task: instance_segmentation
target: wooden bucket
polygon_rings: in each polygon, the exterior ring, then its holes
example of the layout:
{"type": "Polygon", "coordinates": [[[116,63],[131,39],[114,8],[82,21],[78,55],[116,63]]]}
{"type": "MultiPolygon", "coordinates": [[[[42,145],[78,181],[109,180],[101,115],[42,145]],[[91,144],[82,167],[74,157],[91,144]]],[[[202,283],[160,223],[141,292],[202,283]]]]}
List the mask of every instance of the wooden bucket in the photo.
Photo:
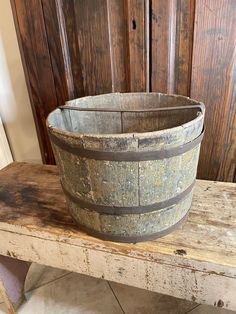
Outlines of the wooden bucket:
{"type": "Polygon", "coordinates": [[[203,104],[182,96],[153,93],[114,93],[112,94],[86,97],[70,101],[50,114],[47,120],[48,129],[60,175],[62,185],[70,212],[82,230],[90,234],[103,239],[124,242],[136,242],[159,237],[170,232],[183,222],[186,218],[191,205],[193,189],[196,176],[201,140],[203,136],[204,108],[203,104]]]}

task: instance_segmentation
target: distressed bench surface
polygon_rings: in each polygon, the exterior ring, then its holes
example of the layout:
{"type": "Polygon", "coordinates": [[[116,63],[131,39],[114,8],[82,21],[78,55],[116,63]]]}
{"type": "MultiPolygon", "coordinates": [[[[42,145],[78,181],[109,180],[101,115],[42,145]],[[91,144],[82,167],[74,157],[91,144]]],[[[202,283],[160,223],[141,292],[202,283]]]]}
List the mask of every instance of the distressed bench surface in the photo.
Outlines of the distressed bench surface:
{"type": "Polygon", "coordinates": [[[154,241],[133,244],[108,242],[97,239],[80,232],[67,212],[66,205],[55,166],[35,165],[24,163],[14,163],[0,172],[0,254],[22,260],[35,262],[110,280],[194,301],[236,310],[236,188],[236,184],[197,180],[194,192],[194,199],[190,215],[183,227],[169,235],[154,241]]]}

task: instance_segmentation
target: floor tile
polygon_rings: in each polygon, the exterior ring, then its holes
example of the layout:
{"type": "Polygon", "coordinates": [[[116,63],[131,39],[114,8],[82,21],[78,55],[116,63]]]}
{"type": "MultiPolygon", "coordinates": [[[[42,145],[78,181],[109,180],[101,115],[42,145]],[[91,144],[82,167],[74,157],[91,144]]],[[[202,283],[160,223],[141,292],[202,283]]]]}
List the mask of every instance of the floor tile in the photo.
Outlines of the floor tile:
{"type": "Polygon", "coordinates": [[[130,314],[183,314],[192,309],[196,306],[196,303],[179,299],[172,297],[160,294],[137,288],[110,282],[111,287],[123,309],[125,313],[130,314]]]}
{"type": "MultiPolygon", "coordinates": [[[[44,314],[48,313],[53,314],[75,314],[123,314],[183,314],[187,313],[192,314],[236,314],[236,312],[204,305],[200,305],[196,307],[197,303],[182,300],[148,291],[102,280],[58,269],[37,264],[32,264],[27,277],[25,287],[27,301],[23,304],[18,312],[20,314],[44,314]]],[[[0,314],[6,314],[7,310],[0,297],[0,314]]]]}
{"type": "Polygon", "coordinates": [[[217,308],[213,306],[203,305],[199,305],[199,306],[188,313],[189,314],[236,314],[236,312],[234,311],[226,310],[228,309],[217,308]]]}
{"type": "Polygon", "coordinates": [[[65,275],[70,273],[70,272],[60,269],[47,266],[34,263],[32,263],[26,278],[25,285],[25,290],[26,292],[33,289],[37,288],[48,283],[65,275]]]}
{"type": "Polygon", "coordinates": [[[26,294],[27,302],[23,304],[18,313],[21,314],[55,314],[76,314],[122,314],[122,311],[107,282],[106,281],[82,275],[71,273],[64,277],[31,291],[26,294]]]}

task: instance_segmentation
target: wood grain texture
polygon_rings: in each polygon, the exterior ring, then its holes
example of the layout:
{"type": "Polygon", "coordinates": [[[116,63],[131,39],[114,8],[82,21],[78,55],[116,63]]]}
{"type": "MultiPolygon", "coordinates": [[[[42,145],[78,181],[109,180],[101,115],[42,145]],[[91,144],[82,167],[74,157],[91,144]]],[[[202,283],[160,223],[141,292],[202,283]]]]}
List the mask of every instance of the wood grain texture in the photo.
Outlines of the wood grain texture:
{"type": "Polygon", "coordinates": [[[151,18],[152,16],[152,34],[151,32],[152,39],[151,54],[152,52],[151,63],[152,61],[151,78],[151,91],[168,92],[173,92],[173,82],[174,69],[173,67],[175,43],[175,36],[176,14],[174,13],[175,5],[175,1],[171,0],[163,0],[159,1],[152,1],[151,18]]]}
{"type": "Polygon", "coordinates": [[[55,86],[56,93],[57,95],[58,105],[64,105],[65,101],[72,99],[76,96],[75,93],[74,82],[72,74],[70,56],[68,49],[68,42],[67,35],[65,27],[65,22],[63,9],[61,0],[42,0],[42,4],[44,19],[47,35],[49,48],[52,67],[55,86]]]}
{"type": "Polygon", "coordinates": [[[128,22],[126,16],[126,0],[107,0],[108,25],[109,35],[110,61],[111,65],[112,83],[112,92],[125,92],[129,90],[129,75],[128,71],[129,67],[128,62],[128,33],[126,29],[128,22]]]}
{"type": "Polygon", "coordinates": [[[44,17],[41,2],[40,0],[25,1],[17,0],[16,1],[12,0],[12,6],[15,18],[15,23],[18,30],[18,37],[22,53],[22,57],[25,65],[24,69],[26,74],[33,112],[36,123],[36,125],[43,161],[49,163],[54,163],[54,159],[47,133],[45,121],[47,116],[57,105],[57,99],[51,62],[49,48],[48,50],[47,38],[44,21],[44,17]]]}
{"type": "Polygon", "coordinates": [[[153,91],[175,93],[189,96],[207,104],[206,117],[206,131],[200,158],[199,173],[200,178],[229,181],[236,181],[236,105],[235,44],[236,32],[235,12],[236,8],[234,0],[157,0],[82,0],[78,1],[68,0],[11,0],[29,90],[43,159],[47,163],[54,163],[54,158],[45,128],[45,120],[49,112],[59,105],[63,104],[65,100],[83,96],[107,93],[118,91],[153,91]]]}
{"type": "Polygon", "coordinates": [[[79,48],[77,31],[76,24],[75,12],[74,1],[72,0],[58,0],[58,7],[60,8],[61,18],[58,22],[59,26],[63,20],[63,31],[65,34],[65,39],[68,39],[65,43],[67,49],[65,51],[65,56],[70,64],[71,70],[70,75],[72,74],[73,85],[74,91],[73,89],[74,98],[78,97],[85,96],[83,81],[82,68],[81,60],[79,48]]]}
{"type": "Polygon", "coordinates": [[[192,54],[193,32],[194,11],[195,1],[193,0],[185,1],[187,0],[162,0],[160,1],[152,1],[151,14],[151,74],[151,90],[161,92],[182,94],[188,96],[190,91],[191,58],[192,54]]]}
{"type": "Polygon", "coordinates": [[[174,93],[188,96],[190,95],[191,81],[192,62],[193,38],[194,29],[195,9],[195,0],[177,0],[176,26],[176,37],[175,58],[174,81],[174,93]]]}
{"type": "Polygon", "coordinates": [[[206,106],[206,132],[201,151],[199,169],[199,177],[215,180],[230,181],[236,181],[236,75],[236,6],[234,0],[224,1],[216,0],[201,0],[196,2],[195,36],[193,54],[193,63],[191,93],[192,97],[204,102],[206,106]]]}
{"type": "Polygon", "coordinates": [[[77,32],[79,49],[82,67],[82,72],[85,95],[91,95],[107,93],[112,91],[112,79],[110,59],[109,41],[107,4],[106,1],[100,0],[82,0],[74,2],[75,8],[76,30],[77,32]]]}
{"type": "Polygon", "coordinates": [[[133,92],[137,92],[146,91],[147,76],[146,67],[147,62],[147,58],[146,39],[146,23],[149,23],[146,19],[145,0],[127,0],[127,21],[128,43],[129,47],[128,58],[129,65],[128,69],[129,75],[129,91],[133,92]]]}
{"type": "Polygon", "coordinates": [[[56,167],[52,166],[33,165],[22,163],[16,163],[0,172],[0,254],[69,270],[100,278],[134,286],[194,301],[236,310],[235,292],[236,286],[236,215],[235,211],[236,201],[236,184],[205,181],[197,181],[194,200],[189,218],[182,228],[167,236],[158,240],[135,244],[124,244],[104,241],[88,236],[78,230],[67,212],[65,201],[60,185],[56,167]]]}

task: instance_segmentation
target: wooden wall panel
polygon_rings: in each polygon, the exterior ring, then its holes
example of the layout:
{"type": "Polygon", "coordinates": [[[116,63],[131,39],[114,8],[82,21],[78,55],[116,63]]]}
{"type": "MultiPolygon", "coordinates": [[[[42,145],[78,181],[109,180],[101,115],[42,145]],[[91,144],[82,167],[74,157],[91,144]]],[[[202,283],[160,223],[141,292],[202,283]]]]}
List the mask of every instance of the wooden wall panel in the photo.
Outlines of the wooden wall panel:
{"type": "Polygon", "coordinates": [[[43,158],[45,163],[55,163],[45,127],[45,121],[49,112],[69,99],[85,96],[119,91],[123,92],[134,91],[155,91],[180,94],[189,96],[206,103],[206,132],[200,157],[199,174],[201,178],[229,181],[236,181],[236,110],[235,105],[236,67],[235,63],[236,31],[236,9],[235,0],[75,0],[11,0],[21,49],[22,56],[43,158]]]}
{"type": "Polygon", "coordinates": [[[189,96],[190,94],[191,82],[192,60],[193,41],[195,10],[195,0],[177,0],[177,4],[176,29],[176,39],[175,58],[174,81],[174,88],[173,92],[177,94],[189,96]]]}
{"type": "Polygon", "coordinates": [[[136,91],[146,91],[148,83],[148,77],[146,68],[148,59],[147,51],[146,32],[146,27],[148,27],[146,17],[146,11],[145,0],[127,0],[127,20],[128,42],[128,50],[129,48],[128,56],[129,68],[128,66],[129,78],[129,91],[135,92],[136,91]]]}
{"type": "Polygon", "coordinates": [[[227,181],[236,181],[236,4],[235,0],[229,0],[225,1],[217,0],[198,0],[196,3],[196,15],[195,22],[192,77],[191,96],[205,103],[206,107],[206,131],[201,151],[199,170],[199,177],[207,179],[227,181]]]}
{"type": "Polygon", "coordinates": [[[55,163],[47,133],[45,121],[48,114],[57,107],[57,99],[54,82],[54,78],[51,63],[50,55],[45,27],[44,18],[41,0],[28,0],[24,1],[16,0],[12,2],[12,7],[15,20],[23,63],[29,92],[31,100],[32,108],[35,119],[41,152],[43,161],[47,163],[55,163]]]}
{"type": "MultiPolygon", "coordinates": [[[[110,59],[109,40],[107,2],[103,0],[81,0],[74,2],[75,7],[76,29],[78,38],[79,52],[82,68],[82,75],[85,95],[93,95],[112,92],[112,79],[110,59]]],[[[71,41],[68,45],[72,45],[71,41]]]]}
{"type": "Polygon", "coordinates": [[[173,86],[171,86],[171,79],[173,76],[174,69],[173,66],[173,58],[175,42],[175,26],[176,22],[175,5],[175,1],[171,0],[162,0],[158,1],[152,1],[152,8],[151,21],[152,25],[151,30],[152,41],[151,54],[151,91],[168,92],[173,92],[173,86]]]}
{"type": "Polygon", "coordinates": [[[56,92],[58,101],[58,105],[63,105],[66,100],[76,97],[74,90],[73,78],[72,76],[70,62],[70,57],[68,53],[68,46],[67,35],[65,31],[65,26],[61,0],[42,0],[42,4],[45,24],[47,34],[47,38],[49,38],[48,43],[53,73],[56,92]]]}
{"type": "Polygon", "coordinates": [[[195,1],[193,0],[153,0],[151,8],[151,69],[151,90],[166,93],[175,93],[185,95],[189,95],[190,91],[191,59],[192,55],[194,15],[195,1]]]}
{"type": "Polygon", "coordinates": [[[76,23],[75,11],[74,4],[74,0],[50,0],[53,1],[57,1],[60,9],[61,23],[58,19],[58,24],[63,25],[63,31],[65,40],[67,40],[66,45],[66,50],[64,50],[64,54],[68,59],[68,65],[70,68],[70,72],[67,73],[72,76],[72,79],[68,78],[68,81],[73,81],[73,90],[74,98],[85,96],[84,86],[83,82],[82,67],[80,53],[78,41],[78,37],[76,23]]]}
{"type": "Polygon", "coordinates": [[[129,90],[129,83],[130,81],[128,68],[129,70],[128,50],[129,44],[128,40],[127,23],[127,6],[125,0],[111,0],[107,2],[108,18],[108,24],[110,51],[110,58],[112,78],[112,92],[125,92],[129,90]]]}

